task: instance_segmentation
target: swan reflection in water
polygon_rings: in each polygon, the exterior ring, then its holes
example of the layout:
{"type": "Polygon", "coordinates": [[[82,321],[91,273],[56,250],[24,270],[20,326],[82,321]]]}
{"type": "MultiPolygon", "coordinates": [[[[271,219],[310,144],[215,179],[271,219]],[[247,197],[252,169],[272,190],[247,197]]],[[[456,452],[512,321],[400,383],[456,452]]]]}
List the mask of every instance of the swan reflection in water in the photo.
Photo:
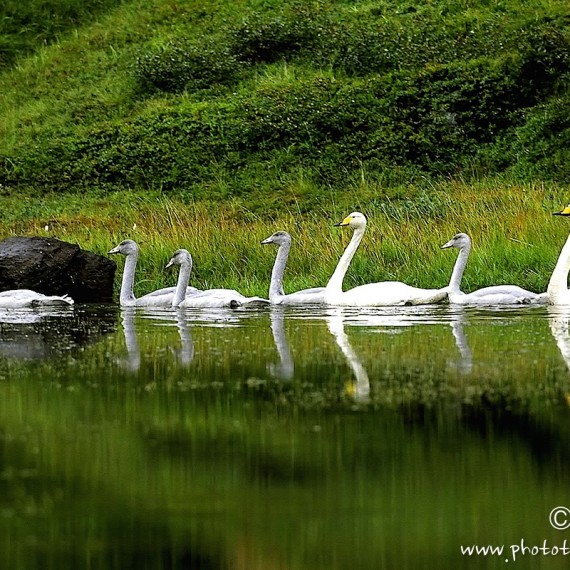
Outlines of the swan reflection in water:
{"type": "MultiPolygon", "coordinates": [[[[355,376],[356,384],[350,386],[349,392],[358,403],[368,403],[370,388],[368,375],[352,347],[344,330],[344,313],[342,308],[327,309],[325,318],[327,326],[345,357],[355,376]]],[[[270,313],[271,329],[275,346],[279,357],[279,363],[268,363],[267,368],[271,376],[283,380],[289,380],[294,377],[295,367],[293,358],[285,332],[284,326],[285,316],[287,309],[281,306],[273,306],[270,313]]]]}
{"type": "Polygon", "coordinates": [[[346,360],[354,375],[354,381],[347,387],[347,391],[357,403],[364,404],[370,402],[370,379],[367,371],[357,353],[354,349],[345,330],[346,326],[356,326],[385,331],[423,324],[450,325],[460,359],[454,358],[451,365],[459,374],[464,375],[471,373],[473,368],[473,357],[464,332],[464,325],[468,318],[463,308],[450,310],[438,308],[435,313],[432,308],[421,307],[401,308],[373,309],[366,311],[340,307],[320,308],[308,315],[299,311],[291,312],[291,310],[283,307],[272,307],[270,315],[273,340],[279,356],[279,363],[268,363],[267,370],[275,378],[291,380],[294,376],[295,365],[286,335],[284,325],[285,319],[323,319],[346,360]]]}
{"type": "Polygon", "coordinates": [[[193,360],[195,352],[194,345],[189,324],[184,311],[178,310],[173,312],[145,309],[131,307],[121,309],[121,318],[123,331],[125,339],[126,357],[119,359],[118,364],[123,368],[131,372],[136,372],[140,370],[141,362],[141,354],[136,331],[136,318],[137,314],[143,319],[149,319],[163,322],[167,324],[176,323],[180,338],[180,348],[171,350],[177,361],[184,367],[188,366],[193,360]]]}
{"type": "Polygon", "coordinates": [[[67,353],[69,348],[87,342],[88,338],[82,338],[76,332],[74,307],[69,305],[51,306],[32,308],[22,308],[14,309],[0,308],[0,355],[19,360],[41,360],[60,355],[62,352],[67,353]]]}
{"type": "Polygon", "coordinates": [[[570,307],[565,307],[558,306],[554,307],[548,307],[548,315],[549,326],[558,348],[569,370],[570,370],[570,339],[569,334],[570,312],[570,307]]]}
{"type": "Polygon", "coordinates": [[[275,363],[271,362],[267,364],[267,369],[270,375],[275,378],[285,380],[289,380],[293,378],[295,369],[294,362],[289,346],[284,329],[285,309],[280,306],[272,306],[270,315],[271,327],[274,342],[279,358],[279,363],[275,363]]]}
{"type": "Polygon", "coordinates": [[[461,375],[466,375],[472,372],[473,366],[473,360],[472,353],[467,341],[464,331],[464,325],[467,319],[463,309],[455,309],[451,314],[450,324],[457,349],[459,350],[460,358],[458,363],[457,370],[461,375]]]}
{"type": "MultiPolygon", "coordinates": [[[[467,315],[463,309],[431,309],[420,307],[375,309],[367,310],[338,307],[316,308],[307,312],[274,305],[269,312],[270,326],[278,361],[266,363],[267,373],[274,378],[282,380],[292,380],[295,374],[295,363],[285,330],[285,320],[307,319],[312,320],[323,320],[353,373],[354,381],[347,390],[357,403],[367,403],[370,398],[370,379],[367,371],[353,347],[345,330],[348,325],[383,330],[426,324],[450,325],[460,357],[459,362],[453,359],[453,365],[461,375],[471,373],[473,366],[473,359],[463,328],[467,315]]],[[[159,326],[177,326],[180,339],[180,348],[172,349],[177,363],[188,367],[193,360],[195,352],[191,331],[191,324],[200,327],[241,327],[245,319],[252,317],[257,318],[258,313],[223,310],[168,311],[148,308],[126,308],[121,311],[122,323],[127,353],[125,358],[121,360],[121,366],[133,372],[139,371],[141,364],[141,354],[135,327],[135,317],[140,320],[147,319],[153,320],[159,326]]]]}
{"type": "Polygon", "coordinates": [[[136,309],[132,308],[121,309],[121,321],[125,340],[126,350],[127,351],[126,356],[118,359],[117,362],[121,368],[123,368],[131,372],[137,372],[140,368],[141,359],[140,352],[135,325],[135,321],[136,309]]]}
{"type": "Polygon", "coordinates": [[[347,335],[344,329],[345,319],[345,312],[340,308],[336,308],[329,311],[326,321],[328,329],[333,336],[336,342],[353,372],[355,377],[355,382],[349,387],[348,391],[356,402],[362,404],[368,403],[370,398],[370,383],[368,374],[350,343],[347,335]]]}
{"type": "Polygon", "coordinates": [[[191,364],[194,358],[195,350],[190,328],[187,319],[183,310],[176,310],[176,322],[180,338],[180,347],[175,353],[180,363],[185,367],[191,364]]]}
{"type": "Polygon", "coordinates": [[[365,313],[356,313],[346,309],[332,309],[327,318],[327,325],[353,372],[356,380],[352,390],[355,400],[360,403],[368,402],[370,395],[370,383],[368,374],[357,354],[350,343],[345,330],[346,324],[370,327],[404,327],[422,324],[442,324],[448,319],[459,355],[459,360],[454,359],[453,364],[459,374],[464,375],[471,373],[473,368],[473,357],[464,332],[464,325],[467,319],[465,312],[461,309],[448,312],[437,308],[435,314],[432,309],[425,307],[416,307],[408,309],[389,309],[379,314],[375,312],[365,313]]]}

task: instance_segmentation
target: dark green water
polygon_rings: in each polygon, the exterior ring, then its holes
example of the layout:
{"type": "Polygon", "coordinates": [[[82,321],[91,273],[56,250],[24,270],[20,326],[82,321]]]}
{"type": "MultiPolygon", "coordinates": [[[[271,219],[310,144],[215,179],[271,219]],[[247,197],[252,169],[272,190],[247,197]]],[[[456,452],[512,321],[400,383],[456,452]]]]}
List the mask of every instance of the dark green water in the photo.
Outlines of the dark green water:
{"type": "Polygon", "coordinates": [[[570,313],[541,308],[496,311],[441,308],[405,308],[378,310],[281,310],[171,313],[123,312],[107,307],[78,307],[66,314],[0,313],[0,458],[0,567],[10,569],[311,569],[342,569],[567,568],[570,560],[570,530],[553,529],[548,514],[557,506],[570,506],[570,313]],[[511,545],[562,547],[567,538],[569,555],[527,551],[514,557],[511,545]],[[502,555],[462,555],[461,546],[505,545],[502,555]]]}

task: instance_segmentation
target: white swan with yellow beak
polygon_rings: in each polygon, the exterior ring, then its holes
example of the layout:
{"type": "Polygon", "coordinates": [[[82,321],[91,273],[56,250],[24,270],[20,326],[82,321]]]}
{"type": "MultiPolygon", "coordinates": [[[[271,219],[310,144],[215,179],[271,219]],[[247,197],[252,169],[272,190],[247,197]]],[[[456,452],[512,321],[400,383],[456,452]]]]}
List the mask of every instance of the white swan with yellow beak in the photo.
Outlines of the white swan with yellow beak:
{"type": "Polygon", "coordinates": [[[325,288],[324,297],[325,304],[339,306],[382,306],[417,305],[438,303],[447,299],[447,288],[439,289],[425,289],[413,287],[401,282],[392,281],[380,282],[358,286],[345,292],[342,288],[344,278],[350,263],[362,239],[367,223],[366,217],[361,212],[353,212],[335,226],[348,227],[354,229],[352,238],[339,261],[335,270],[325,288]]]}

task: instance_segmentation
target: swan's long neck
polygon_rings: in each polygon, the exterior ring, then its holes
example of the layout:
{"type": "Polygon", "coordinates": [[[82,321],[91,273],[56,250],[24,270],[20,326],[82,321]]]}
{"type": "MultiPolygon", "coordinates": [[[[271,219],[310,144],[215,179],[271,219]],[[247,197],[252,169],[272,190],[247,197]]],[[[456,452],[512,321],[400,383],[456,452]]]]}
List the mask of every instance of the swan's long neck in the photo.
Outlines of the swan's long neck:
{"type": "Polygon", "coordinates": [[[191,272],[192,264],[190,260],[184,260],[180,265],[180,269],[176,288],[172,303],[172,307],[178,307],[185,298],[191,272]]]}
{"type": "Polygon", "coordinates": [[[133,290],[135,270],[138,258],[138,253],[137,251],[127,254],[124,267],[121,285],[120,296],[120,304],[123,305],[133,304],[136,300],[133,290]]]}
{"type": "Polygon", "coordinates": [[[570,268],[570,235],[562,249],[548,284],[547,291],[549,303],[557,303],[568,297],[568,275],[570,268]]]}
{"type": "Polygon", "coordinates": [[[356,227],[349,244],[341,257],[333,274],[326,285],[326,291],[342,292],[342,284],[350,263],[357,250],[364,233],[366,225],[356,227]]]}
{"type": "Polygon", "coordinates": [[[269,291],[269,299],[272,300],[284,296],[284,290],[283,283],[284,273],[291,246],[290,242],[280,244],[272,271],[269,291]]]}
{"type": "Polygon", "coordinates": [[[454,293],[460,292],[460,287],[464,271],[466,267],[470,252],[471,246],[470,242],[462,247],[461,246],[459,254],[455,263],[449,284],[449,292],[454,293]]]}

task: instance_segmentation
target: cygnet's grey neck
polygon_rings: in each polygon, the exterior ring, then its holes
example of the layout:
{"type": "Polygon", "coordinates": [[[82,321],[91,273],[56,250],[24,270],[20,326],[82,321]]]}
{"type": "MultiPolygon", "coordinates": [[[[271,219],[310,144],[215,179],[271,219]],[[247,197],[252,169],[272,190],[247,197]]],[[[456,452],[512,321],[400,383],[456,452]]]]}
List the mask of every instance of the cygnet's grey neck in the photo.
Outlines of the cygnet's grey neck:
{"type": "Polygon", "coordinates": [[[192,262],[191,258],[183,260],[180,264],[179,274],[176,288],[172,303],[172,307],[178,307],[183,300],[185,299],[192,268],[192,262]]]}
{"type": "Polygon", "coordinates": [[[120,295],[120,304],[125,305],[132,304],[136,301],[133,290],[134,286],[134,278],[138,257],[138,251],[134,251],[126,255],[126,256],[122,279],[120,295]]]}
{"type": "Polygon", "coordinates": [[[279,245],[279,246],[275,262],[272,270],[270,287],[269,292],[269,299],[272,301],[285,295],[283,285],[284,273],[288,258],[292,242],[288,241],[279,245]]]}
{"type": "Polygon", "coordinates": [[[449,292],[460,292],[460,288],[462,279],[467,263],[470,254],[471,242],[468,242],[459,248],[459,254],[455,263],[449,284],[449,292]]]}

